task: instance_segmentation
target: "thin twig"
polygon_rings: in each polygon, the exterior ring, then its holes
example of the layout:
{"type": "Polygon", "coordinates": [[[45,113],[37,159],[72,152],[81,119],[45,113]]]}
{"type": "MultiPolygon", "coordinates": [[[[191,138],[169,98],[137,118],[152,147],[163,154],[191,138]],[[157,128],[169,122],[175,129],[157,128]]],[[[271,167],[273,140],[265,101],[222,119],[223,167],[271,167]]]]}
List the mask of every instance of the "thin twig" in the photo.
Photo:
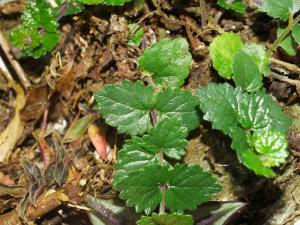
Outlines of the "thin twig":
{"type": "MultiPolygon", "coordinates": [[[[220,22],[219,21],[221,18],[224,12],[225,11],[218,11],[216,15],[215,16],[213,23],[216,25],[220,22]]],[[[232,4],[234,0],[227,0],[226,3],[230,5],[231,4],[232,4]]]]}
{"type": "Polygon", "coordinates": [[[294,73],[299,74],[300,77],[300,69],[297,65],[289,63],[279,60],[275,58],[270,58],[270,62],[277,65],[294,73]]]}
{"type": "Polygon", "coordinates": [[[200,7],[201,13],[201,20],[202,28],[205,28],[207,25],[207,16],[206,5],[205,0],[199,0],[200,7]]]}
{"type": "Polygon", "coordinates": [[[270,75],[274,78],[278,80],[282,81],[295,86],[298,94],[300,94],[300,82],[299,80],[295,80],[288,78],[290,77],[280,75],[273,72],[270,72],[270,75]]]}
{"type": "Polygon", "coordinates": [[[9,61],[14,70],[18,77],[24,88],[27,89],[31,86],[30,82],[26,75],[24,71],[17,60],[16,61],[11,53],[10,48],[10,47],[7,41],[1,31],[0,32],[0,49],[1,47],[5,54],[5,55],[9,61]]]}

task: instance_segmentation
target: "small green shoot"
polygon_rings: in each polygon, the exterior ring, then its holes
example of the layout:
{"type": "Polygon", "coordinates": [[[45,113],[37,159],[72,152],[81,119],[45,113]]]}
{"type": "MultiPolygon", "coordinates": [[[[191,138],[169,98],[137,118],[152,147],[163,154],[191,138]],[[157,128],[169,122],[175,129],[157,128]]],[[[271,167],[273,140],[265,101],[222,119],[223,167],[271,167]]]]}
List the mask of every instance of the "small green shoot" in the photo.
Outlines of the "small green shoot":
{"type": "Polygon", "coordinates": [[[118,128],[119,132],[126,133],[132,136],[120,150],[118,160],[115,165],[116,171],[113,178],[113,188],[120,192],[120,198],[126,200],[127,205],[135,208],[137,212],[143,211],[149,215],[159,207],[159,214],[154,213],[148,217],[142,217],[137,223],[141,225],[161,224],[193,224],[191,216],[175,213],[194,209],[200,204],[208,201],[214,193],[218,192],[221,188],[213,176],[196,165],[179,164],[175,162],[180,160],[185,153],[185,148],[187,141],[188,132],[196,128],[200,122],[197,110],[197,101],[192,95],[190,91],[178,89],[183,83],[189,72],[189,67],[191,63],[191,56],[188,50],[188,43],[183,39],[165,39],[146,49],[139,61],[139,67],[142,71],[150,76],[152,86],[146,86],[140,81],[133,83],[126,81],[112,85],[108,85],[94,94],[99,111],[107,123],[118,128]],[[157,60],[155,66],[150,67],[153,58],[157,60]],[[165,214],[166,208],[176,214],[165,214]]]}

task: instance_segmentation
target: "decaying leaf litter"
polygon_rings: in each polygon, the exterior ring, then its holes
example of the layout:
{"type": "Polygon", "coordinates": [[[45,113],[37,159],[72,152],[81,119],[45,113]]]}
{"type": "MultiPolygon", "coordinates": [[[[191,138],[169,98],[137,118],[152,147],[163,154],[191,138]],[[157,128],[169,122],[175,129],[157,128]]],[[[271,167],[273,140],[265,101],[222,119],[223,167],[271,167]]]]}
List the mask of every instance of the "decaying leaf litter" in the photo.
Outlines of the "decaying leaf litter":
{"type": "MultiPolygon", "coordinates": [[[[142,78],[137,69],[137,59],[147,47],[166,37],[174,38],[181,36],[188,40],[193,59],[190,75],[183,86],[188,89],[204,86],[211,82],[223,82],[212,68],[208,47],[216,35],[229,31],[240,32],[243,41],[260,42],[266,43],[274,40],[276,22],[265,15],[255,11],[254,1],[246,1],[250,9],[243,15],[221,9],[214,2],[206,1],[205,6],[205,15],[199,6],[199,1],[135,1],[125,6],[117,8],[105,6],[89,7],[81,14],[64,18],[59,29],[62,34],[58,45],[52,53],[38,60],[19,56],[21,65],[31,86],[26,86],[18,74],[13,74],[14,80],[6,75],[0,75],[1,117],[0,134],[1,157],[2,161],[0,173],[1,213],[0,220],[10,224],[20,224],[19,214],[24,221],[58,224],[68,220],[74,225],[74,214],[87,214],[96,209],[95,214],[116,225],[129,220],[135,216],[125,212],[121,218],[108,211],[101,199],[112,199],[117,195],[112,190],[113,164],[116,160],[118,151],[126,138],[111,127],[107,126],[95,110],[92,93],[108,84],[116,83],[123,80],[135,81],[142,78]],[[144,30],[141,45],[136,45],[130,26],[133,22],[138,23],[144,30]],[[99,134],[106,142],[106,146],[97,146],[93,140],[99,134]],[[101,155],[101,150],[105,147],[109,150],[106,156],[101,155]],[[95,197],[101,200],[98,204],[95,197]],[[61,208],[63,213],[58,213],[61,208]]],[[[210,123],[201,123],[200,128],[191,134],[184,160],[190,163],[198,164],[215,174],[223,188],[221,192],[215,196],[214,201],[236,201],[243,210],[238,214],[233,213],[228,220],[230,224],[295,224],[299,219],[299,129],[298,82],[299,72],[299,57],[290,57],[281,48],[273,56],[271,67],[273,72],[284,71],[289,77],[275,76],[264,78],[265,87],[294,119],[289,132],[289,142],[291,155],[287,163],[278,171],[279,176],[272,180],[257,177],[243,167],[230,149],[230,140],[220,132],[212,129],[210,123]],[[246,206],[238,202],[245,202],[246,206]]],[[[18,19],[18,13],[25,7],[22,1],[1,4],[1,32],[6,38],[18,19]]],[[[78,224],[88,223],[88,219],[84,217],[78,224]]],[[[6,56],[7,65],[11,64],[6,56]]],[[[5,57],[5,53],[1,52],[1,57],[5,57]]],[[[197,214],[201,219],[201,212],[197,214]]],[[[11,73],[17,71],[10,69],[11,73]]]]}

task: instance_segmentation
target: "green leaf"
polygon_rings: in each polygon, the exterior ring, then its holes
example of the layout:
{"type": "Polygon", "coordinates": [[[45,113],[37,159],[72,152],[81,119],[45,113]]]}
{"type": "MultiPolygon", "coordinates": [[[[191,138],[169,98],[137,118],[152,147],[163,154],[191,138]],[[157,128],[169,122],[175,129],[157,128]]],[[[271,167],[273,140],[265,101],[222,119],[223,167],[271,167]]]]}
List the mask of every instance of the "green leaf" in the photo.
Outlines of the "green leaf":
{"type": "Polygon", "coordinates": [[[94,120],[95,119],[93,115],[89,114],[73,122],[72,123],[67,131],[65,135],[64,140],[65,143],[74,141],[84,134],[88,127],[94,120]]]}
{"type": "Polygon", "coordinates": [[[16,47],[24,50],[26,54],[35,58],[38,58],[42,56],[53,49],[56,45],[58,41],[58,33],[57,31],[58,25],[56,21],[56,10],[50,6],[49,2],[42,0],[38,0],[34,1],[29,1],[26,9],[21,17],[22,25],[16,28],[11,32],[10,37],[12,44],[16,47]]]}
{"type": "Polygon", "coordinates": [[[145,165],[158,163],[159,162],[157,158],[153,152],[150,152],[146,150],[142,147],[142,139],[139,137],[134,137],[131,139],[126,141],[125,145],[122,148],[119,152],[118,159],[118,160],[114,165],[115,170],[116,168],[116,172],[113,177],[113,185],[118,185],[119,182],[122,182],[122,180],[127,178],[132,171],[136,171],[144,167],[145,165]]]}
{"type": "Polygon", "coordinates": [[[270,70],[269,68],[270,60],[265,48],[265,46],[258,44],[252,43],[248,43],[243,47],[242,51],[252,58],[252,59],[258,67],[261,74],[265,75],[265,76],[269,74],[270,70]]]}
{"type": "Polygon", "coordinates": [[[252,143],[252,144],[257,152],[261,154],[261,160],[265,166],[270,167],[274,166],[278,166],[283,163],[284,163],[286,159],[288,156],[288,150],[287,152],[288,143],[286,139],[284,134],[281,132],[274,131],[270,130],[261,130],[263,131],[255,132],[251,139],[252,143]]]}
{"type": "Polygon", "coordinates": [[[212,125],[214,129],[222,130],[225,134],[229,134],[232,127],[238,126],[237,116],[238,102],[243,98],[243,94],[241,88],[237,88],[235,89],[230,85],[226,83],[218,85],[218,84],[211,83],[205,88],[197,89],[197,94],[200,99],[200,106],[201,110],[205,113],[204,115],[204,119],[212,122],[212,125]]]}
{"type": "Polygon", "coordinates": [[[212,177],[210,173],[204,172],[202,168],[196,165],[180,164],[176,164],[173,168],[169,170],[168,179],[168,186],[166,192],[166,207],[170,209],[172,212],[181,211],[188,209],[195,209],[199,205],[210,200],[213,194],[217,193],[221,190],[221,186],[219,185],[214,177],[212,177]]]}
{"type": "MultiPolygon", "coordinates": [[[[259,92],[250,94],[241,92],[240,88],[234,88],[228,84],[215,84],[211,83],[207,87],[196,90],[200,100],[200,107],[204,113],[204,119],[208,120],[212,122],[213,128],[221,130],[232,138],[232,147],[237,153],[239,160],[246,166],[257,174],[270,177],[275,175],[273,171],[269,168],[266,167],[277,166],[285,160],[280,161],[280,163],[264,163],[265,158],[270,156],[266,152],[256,149],[259,146],[254,144],[249,145],[248,140],[252,140],[251,133],[249,132],[257,132],[268,131],[264,139],[269,141],[272,140],[273,133],[279,132],[283,133],[287,131],[291,123],[291,120],[284,113],[280,107],[272,102],[272,98],[263,92],[259,92]]],[[[284,147],[282,144],[281,148],[276,148],[276,146],[270,145],[269,147],[273,150],[272,155],[285,155],[281,149],[284,147]]]]}
{"type": "Polygon", "coordinates": [[[288,20],[289,16],[292,15],[293,15],[300,10],[300,5],[299,0],[280,0],[282,1],[274,0],[263,0],[261,6],[259,6],[259,10],[263,12],[265,12],[270,16],[274,18],[278,18],[282,20],[288,20]]]}
{"type": "Polygon", "coordinates": [[[134,24],[129,24],[128,26],[130,30],[131,34],[129,38],[129,40],[128,44],[132,46],[138,46],[136,47],[140,46],[141,43],[144,35],[144,32],[143,27],[142,27],[137,24],[133,23],[134,24]]]}
{"type": "Polygon", "coordinates": [[[164,92],[157,95],[157,101],[155,107],[158,113],[158,119],[159,121],[163,120],[167,118],[175,118],[181,120],[182,126],[186,127],[188,131],[190,131],[198,127],[200,122],[200,118],[197,109],[198,101],[192,95],[190,91],[177,89],[175,90],[168,90],[164,92]]]}
{"type": "MultiPolygon", "coordinates": [[[[297,52],[297,46],[293,39],[291,35],[289,35],[278,45],[283,49],[284,49],[287,54],[291,56],[295,56],[297,52]]],[[[277,33],[278,38],[283,32],[284,32],[285,28],[278,28],[277,33]]]]}
{"type": "Polygon", "coordinates": [[[262,80],[262,76],[257,65],[254,61],[252,57],[248,55],[244,52],[241,50],[239,50],[234,54],[233,59],[233,65],[232,63],[233,71],[233,79],[236,85],[242,87],[244,91],[253,92],[258,91],[263,85],[262,80]]]}
{"type": "Polygon", "coordinates": [[[65,3],[67,7],[67,9],[62,16],[65,16],[72,15],[80,13],[84,8],[84,5],[79,3],[77,0],[55,0],[59,7],[57,7],[56,14],[58,14],[60,9],[62,8],[65,3]]]}
{"type": "Polygon", "coordinates": [[[175,214],[159,214],[153,213],[150,217],[144,216],[143,215],[139,221],[137,221],[137,225],[193,225],[193,221],[192,216],[188,215],[173,213],[175,214]]]}
{"type": "Polygon", "coordinates": [[[157,124],[157,126],[149,130],[149,133],[142,137],[142,145],[146,150],[150,152],[157,153],[161,150],[169,157],[175,159],[180,160],[185,153],[185,147],[187,143],[186,137],[187,135],[187,130],[185,127],[181,127],[181,122],[175,118],[167,119],[162,121],[157,124]]]}
{"type": "Polygon", "coordinates": [[[213,67],[218,71],[219,75],[225,78],[230,79],[232,76],[232,72],[233,56],[237,51],[243,47],[243,43],[239,35],[232,33],[224,33],[224,34],[217,36],[211,44],[210,47],[210,56],[212,60],[213,64],[213,67]]]}
{"type": "Polygon", "coordinates": [[[238,119],[243,128],[253,130],[253,131],[261,129],[270,129],[276,131],[283,132],[287,132],[289,127],[291,124],[291,119],[283,112],[281,107],[273,102],[271,96],[268,95],[262,92],[257,92],[259,93],[254,93],[250,95],[244,95],[243,100],[241,100],[239,108],[240,110],[238,119]]]}
{"type": "Polygon", "coordinates": [[[162,194],[160,188],[165,182],[168,175],[168,167],[157,164],[151,164],[146,166],[145,166],[139,170],[131,172],[129,176],[121,181],[122,182],[115,183],[114,188],[118,191],[120,191],[120,198],[127,201],[126,202],[129,207],[135,206],[136,211],[139,212],[144,210],[148,214],[152,212],[158,205],[162,199],[162,194]]]}
{"type": "Polygon", "coordinates": [[[273,177],[276,175],[272,169],[265,166],[259,156],[249,145],[247,141],[248,138],[245,131],[240,128],[236,128],[238,129],[233,129],[230,135],[232,139],[232,148],[236,151],[239,161],[245,166],[256,174],[262,176],[269,177],[273,177]]]}
{"type": "Polygon", "coordinates": [[[124,5],[126,3],[131,1],[133,0],[77,0],[85,4],[91,5],[98,4],[102,4],[116,6],[124,5]]]}
{"type": "Polygon", "coordinates": [[[178,38],[173,40],[165,39],[145,49],[144,53],[139,59],[139,69],[150,74],[155,82],[160,85],[166,85],[170,87],[180,87],[184,84],[184,80],[188,77],[190,69],[190,65],[192,61],[192,57],[189,51],[189,46],[187,42],[184,38],[178,38]]]}
{"type": "Polygon", "coordinates": [[[233,1],[233,2],[229,4],[228,2],[227,4],[227,0],[218,0],[218,5],[226,9],[235,11],[236,12],[241,13],[245,13],[245,12],[247,8],[247,6],[242,2],[238,0],[237,1],[233,1]]]}
{"type": "Polygon", "coordinates": [[[295,40],[298,45],[300,44],[300,24],[296,24],[293,28],[292,32],[292,36],[294,40],[295,40]]]}
{"type": "Polygon", "coordinates": [[[107,124],[118,128],[119,133],[127,133],[133,136],[138,134],[142,134],[146,131],[151,127],[151,123],[150,119],[149,112],[153,107],[155,103],[155,98],[153,88],[150,86],[145,87],[143,83],[139,81],[135,83],[130,82],[125,80],[121,83],[112,85],[107,85],[101,90],[95,93],[94,95],[98,108],[99,112],[101,113],[107,124]]]}

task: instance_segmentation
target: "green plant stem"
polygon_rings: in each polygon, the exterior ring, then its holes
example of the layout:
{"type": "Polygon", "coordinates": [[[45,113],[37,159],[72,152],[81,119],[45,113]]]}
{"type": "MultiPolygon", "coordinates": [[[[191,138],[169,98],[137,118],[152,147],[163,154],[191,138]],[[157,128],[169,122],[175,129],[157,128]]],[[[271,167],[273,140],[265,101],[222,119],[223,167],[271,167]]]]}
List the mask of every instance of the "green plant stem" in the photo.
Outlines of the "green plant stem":
{"type": "Polygon", "coordinates": [[[294,20],[292,14],[289,19],[288,25],[286,29],[284,31],[276,40],[271,46],[268,51],[268,55],[272,55],[271,54],[279,45],[286,37],[291,31],[296,24],[300,21],[300,15],[298,15],[294,20]]]}
{"type": "MultiPolygon", "coordinates": [[[[165,200],[166,184],[163,184],[160,188],[162,195],[162,200],[160,204],[159,210],[159,214],[161,214],[165,212],[166,198],[165,200]]],[[[161,166],[165,165],[164,164],[164,160],[163,149],[162,149],[157,153],[157,157],[159,161],[161,166]]],[[[153,126],[155,126],[157,123],[157,115],[155,110],[151,110],[150,113],[150,114],[152,121],[153,126]]]]}

